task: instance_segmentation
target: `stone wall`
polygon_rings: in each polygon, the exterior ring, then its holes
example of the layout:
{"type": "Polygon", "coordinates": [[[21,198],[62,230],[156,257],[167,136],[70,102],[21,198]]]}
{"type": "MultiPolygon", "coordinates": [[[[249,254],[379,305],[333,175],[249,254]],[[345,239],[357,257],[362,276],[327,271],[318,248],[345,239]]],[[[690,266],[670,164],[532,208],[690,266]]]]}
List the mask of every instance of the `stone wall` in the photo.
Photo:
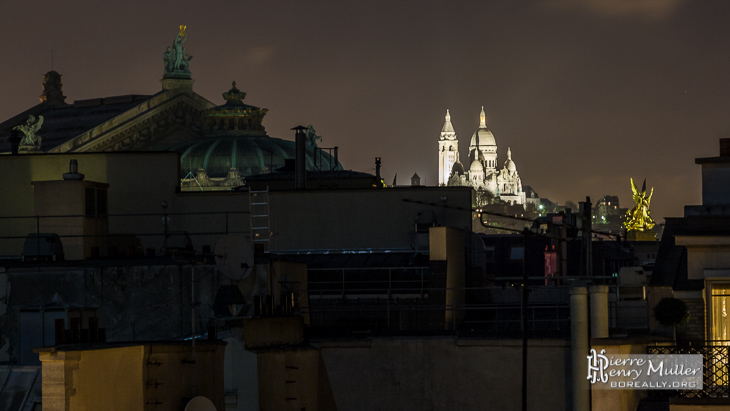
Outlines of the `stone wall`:
{"type": "MultiPolygon", "coordinates": [[[[521,340],[500,340],[462,339],[450,337],[382,338],[351,342],[323,342],[319,343],[338,410],[452,410],[456,411],[511,410],[521,409],[521,340]]],[[[528,409],[564,411],[571,409],[570,390],[571,385],[570,342],[563,340],[530,340],[528,354],[528,409]]]]}
{"type": "Polygon", "coordinates": [[[684,298],[682,299],[687,305],[689,310],[690,318],[689,323],[677,327],[677,337],[686,340],[705,341],[705,304],[704,299],[698,298],[688,299],[690,298],[684,298]]]}

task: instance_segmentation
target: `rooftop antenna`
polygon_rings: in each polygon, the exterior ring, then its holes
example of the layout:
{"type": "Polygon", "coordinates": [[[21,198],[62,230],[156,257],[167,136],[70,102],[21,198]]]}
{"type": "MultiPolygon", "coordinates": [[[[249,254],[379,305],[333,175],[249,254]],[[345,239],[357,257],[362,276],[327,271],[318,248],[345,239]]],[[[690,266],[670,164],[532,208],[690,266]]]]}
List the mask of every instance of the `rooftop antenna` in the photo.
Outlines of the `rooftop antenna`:
{"type": "MultiPolygon", "coordinates": [[[[203,260],[197,260],[195,256],[182,258],[176,258],[173,250],[172,259],[177,262],[188,263],[191,269],[191,348],[191,363],[192,367],[191,378],[191,383],[193,395],[195,396],[197,391],[196,378],[196,313],[195,290],[195,271],[194,269],[196,265],[201,265],[206,263],[208,256],[205,254],[203,260]]],[[[190,408],[193,410],[206,410],[209,408],[190,408]]]]}
{"type": "MultiPolygon", "coordinates": [[[[236,285],[241,292],[244,298],[244,306],[248,304],[253,301],[257,290],[256,274],[254,272],[254,245],[252,239],[241,234],[228,234],[220,239],[215,246],[215,261],[218,268],[225,276],[232,280],[230,283],[236,285]]],[[[230,310],[232,314],[240,312],[243,307],[230,310]]]]}
{"type": "Polygon", "coordinates": [[[219,269],[229,278],[236,281],[242,280],[247,277],[253,272],[254,264],[254,246],[251,238],[247,238],[242,235],[230,234],[223,237],[217,242],[215,250],[215,261],[219,269]]]}
{"type": "MultiPolygon", "coordinates": [[[[189,171],[186,175],[186,176],[181,179],[181,185],[185,180],[192,179],[197,184],[200,189],[200,191],[204,191],[201,185],[197,179],[195,174],[193,172],[192,174],[192,169],[190,157],[188,155],[189,167],[189,171]]],[[[191,181],[190,186],[190,191],[193,191],[193,185],[191,181]]]]}

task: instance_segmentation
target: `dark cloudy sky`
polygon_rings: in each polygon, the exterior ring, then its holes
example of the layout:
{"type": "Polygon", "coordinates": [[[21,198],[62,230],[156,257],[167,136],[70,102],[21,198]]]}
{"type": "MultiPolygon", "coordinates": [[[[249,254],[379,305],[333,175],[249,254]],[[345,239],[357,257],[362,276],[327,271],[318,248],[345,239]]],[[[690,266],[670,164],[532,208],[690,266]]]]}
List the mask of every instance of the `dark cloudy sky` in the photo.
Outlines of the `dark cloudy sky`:
{"type": "Polygon", "coordinates": [[[701,203],[700,169],[693,159],[718,155],[718,138],[730,136],[730,2],[725,0],[624,0],[364,1],[140,1],[61,1],[6,0],[0,3],[0,25],[4,34],[0,72],[0,118],[5,119],[37,103],[43,73],[51,69],[51,49],[54,55],[54,68],[62,74],[67,101],[125,94],[151,94],[160,90],[163,50],[172,43],[181,22],[188,26],[187,52],[194,56],[191,65],[196,91],[217,104],[234,79],[247,94],[246,103],[271,109],[264,123],[271,136],[292,139],[291,126],[312,124],[324,139],[320,146],[340,146],[340,157],[347,169],[373,172],[375,156],[382,157],[384,178],[390,183],[396,172],[401,185],[416,171],[427,185],[437,183],[437,140],[448,108],[460,141],[462,159],[483,105],[489,126],[497,139],[500,164],[505,160],[508,145],[523,182],[554,202],[581,201],[586,196],[619,195],[622,206],[631,206],[629,176],[655,186],[652,211],[656,219],[682,215],[683,205],[701,203]]]}

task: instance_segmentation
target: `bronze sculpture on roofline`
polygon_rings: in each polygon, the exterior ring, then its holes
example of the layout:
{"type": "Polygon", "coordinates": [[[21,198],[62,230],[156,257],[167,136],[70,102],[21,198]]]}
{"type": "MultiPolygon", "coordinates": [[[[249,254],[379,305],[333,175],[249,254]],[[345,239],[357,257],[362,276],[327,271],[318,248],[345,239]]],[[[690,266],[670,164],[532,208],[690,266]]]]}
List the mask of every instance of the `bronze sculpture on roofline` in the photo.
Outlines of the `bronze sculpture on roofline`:
{"type": "Polygon", "coordinates": [[[164,68],[165,68],[163,78],[182,78],[187,79],[191,78],[189,63],[192,57],[185,52],[183,44],[187,38],[186,29],[186,25],[179,25],[179,31],[171,47],[167,47],[163,55],[164,68]]]}

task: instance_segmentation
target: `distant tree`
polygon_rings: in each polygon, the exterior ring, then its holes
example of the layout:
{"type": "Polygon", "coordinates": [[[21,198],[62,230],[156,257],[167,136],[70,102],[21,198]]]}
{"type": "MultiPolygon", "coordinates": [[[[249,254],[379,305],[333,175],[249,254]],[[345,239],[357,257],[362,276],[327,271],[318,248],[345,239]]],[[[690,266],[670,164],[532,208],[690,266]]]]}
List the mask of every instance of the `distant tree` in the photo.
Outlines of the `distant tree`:
{"type": "Polygon", "coordinates": [[[488,190],[480,189],[476,189],[476,203],[478,207],[482,207],[486,205],[496,204],[500,204],[505,203],[500,198],[488,190]]]}
{"type": "Polygon", "coordinates": [[[556,204],[545,198],[541,198],[540,201],[540,206],[543,206],[540,210],[540,212],[544,214],[557,212],[556,211],[556,204]]]}
{"type": "Polygon", "coordinates": [[[616,213],[617,214],[609,214],[606,220],[606,224],[608,225],[610,229],[620,229],[623,227],[622,223],[624,219],[624,216],[620,215],[616,213]]]}
{"type": "Polygon", "coordinates": [[[540,211],[537,206],[533,203],[527,203],[525,208],[525,212],[524,215],[526,218],[533,219],[533,220],[538,218],[540,213],[540,211]]]}
{"type": "Polygon", "coordinates": [[[659,323],[665,326],[673,326],[686,324],[690,318],[689,308],[685,302],[676,298],[663,298],[654,308],[654,315],[659,323]]]}
{"type": "Polygon", "coordinates": [[[654,307],[653,312],[655,317],[659,323],[665,326],[672,327],[675,340],[676,340],[676,329],[678,325],[683,325],[688,323],[690,319],[690,315],[689,308],[685,302],[676,298],[664,298],[654,307]]]}

